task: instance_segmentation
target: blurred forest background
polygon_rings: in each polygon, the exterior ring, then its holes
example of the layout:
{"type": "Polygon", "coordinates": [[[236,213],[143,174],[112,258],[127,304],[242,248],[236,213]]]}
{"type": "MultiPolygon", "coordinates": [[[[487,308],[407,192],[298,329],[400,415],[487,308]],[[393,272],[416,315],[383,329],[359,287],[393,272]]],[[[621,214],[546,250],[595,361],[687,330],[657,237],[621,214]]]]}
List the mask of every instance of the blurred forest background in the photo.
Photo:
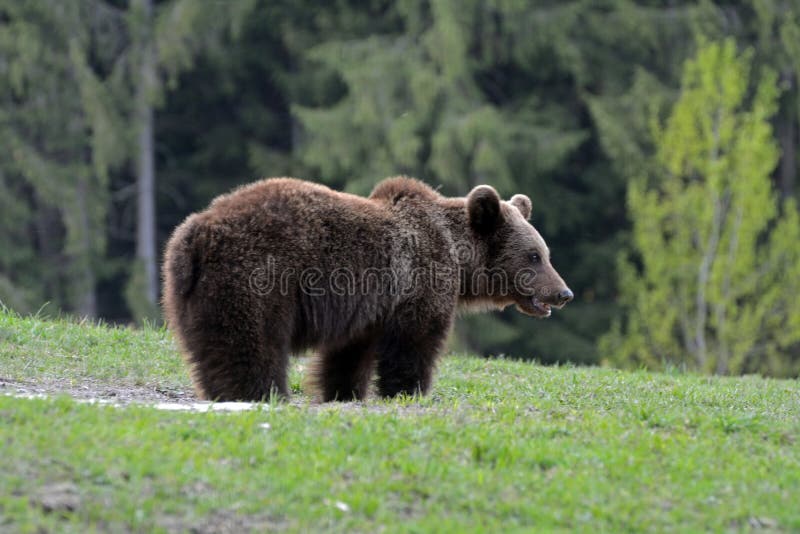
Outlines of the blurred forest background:
{"type": "Polygon", "coordinates": [[[556,267],[575,291],[576,300],[548,321],[536,321],[513,312],[460,318],[454,346],[484,354],[562,362],[660,368],[676,366],[706,372],[797,376],[800,371],[800,227],[795,206],[800,142],[800,3],[796,0],[683,1],[679,0],[384,0],[313,2],[305,0],[0,0],[0,302],[21,313],[66,313],[124,323],[158,319],[160,255],[171,230],[190,212],[203,208],[216,195],[263,176],[293,175],[364,195],[383,177],[409,173],[452,195],[463,195],[476,184],[491,183],[507,198],[518,191],[532,196],[533,222],[549,242],[556,267]]]}

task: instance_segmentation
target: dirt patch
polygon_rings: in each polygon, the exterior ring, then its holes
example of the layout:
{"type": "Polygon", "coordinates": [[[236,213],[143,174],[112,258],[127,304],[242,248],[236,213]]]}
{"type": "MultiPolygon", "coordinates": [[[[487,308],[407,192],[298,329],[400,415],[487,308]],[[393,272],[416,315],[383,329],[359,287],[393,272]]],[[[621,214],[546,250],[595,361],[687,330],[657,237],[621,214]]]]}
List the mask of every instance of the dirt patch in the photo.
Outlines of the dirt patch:
{"type": "MultiPolygon", "coordinates": [[[[50,398],[65,394],[79,402],[83,402],[122,407],[133,405],[143,405],[165,410],[203,412],[210,411],[235,412],[257,409],[263,404],[244,402],[226,402],[214,403],[198,400],[192,389],[168,389],[158,385],[133,386],[125,384],[111,384],[84,378],[79,381],[50,379],[22,380],[0,377],[0,395],[6,395],[25,398],[50,398]]],[[[295,392],[288,402],[280,403],[279,407],[301,408],[323,411],[356,411],[372,413],[390,413],[414,416],[424,413],[446,412],[452,416],[453,412],[452,408],[424,406],[414,403],[383,402],[373,395],[364,401],[320,403],[308,395],[295,392]]]]}
{"type": "Polygon", "coordinates": [[[62,515],[77,510],[80,505],[80,498],[77,486],[69,482],[51,484],[38,489],[30,499],[32,505],[40,507],[46,513],[54,513],[62,515]]]}
{"type": "Polygon", "coordinates": [[[133,386],[121,384],[111,385],[104,383],[83,379],[78,383],[61,380],[36,379],[36,381],[18,380],[0,377],[0,394],[19,396],[48,396],[67,395],[76,399],[85,400],[95,400],[124,405],[132,403],[187,403],[196,402],[197,398],[191,390],[168,389],[158,386],[133,386]]]}
{"type": "Polygon", "coordinates": [[[214,534],[236,534],[248,532],[273,532],[286,530],[291,524],[283,518],[276,518],[265,515],[252,515],[239,513],[228,510],[217,510],[201,520],[170,516],[161,518],[158,522],[160,527],[169,533],[214,534]]]}

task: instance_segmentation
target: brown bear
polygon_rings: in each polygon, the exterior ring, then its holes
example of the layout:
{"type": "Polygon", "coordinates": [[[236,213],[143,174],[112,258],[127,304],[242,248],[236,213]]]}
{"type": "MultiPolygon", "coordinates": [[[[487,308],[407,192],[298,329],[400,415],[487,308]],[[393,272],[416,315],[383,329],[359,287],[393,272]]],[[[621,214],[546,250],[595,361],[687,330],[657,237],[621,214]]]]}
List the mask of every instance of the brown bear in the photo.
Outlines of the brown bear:
{"type": "Polygon", "coordinates": [[[265,179],[216,198],[205,211],[190,215],[174,232],[167,245],[163,271],[165,316],[190,366],[198,395],[209,400],[263,400],[273,395],[288,397],[287,370],[289,353],[312,347],[318,351],[310,375],[323,401],[364,399],[377,370],[377,390],[381,396],[428,393],[435,365],[458,309],[497,309],[513,304],[523,313],[542,318],[574,297],[551,264],[548,246],[530,223],[531,203],[527,196],[517,195],[503,202],[492,186],[475,187],[466,198],[447,198],[416,179],[397,177],[379,183],[368,198],[337,192],[321,185],[290,178],[265,179]]]}

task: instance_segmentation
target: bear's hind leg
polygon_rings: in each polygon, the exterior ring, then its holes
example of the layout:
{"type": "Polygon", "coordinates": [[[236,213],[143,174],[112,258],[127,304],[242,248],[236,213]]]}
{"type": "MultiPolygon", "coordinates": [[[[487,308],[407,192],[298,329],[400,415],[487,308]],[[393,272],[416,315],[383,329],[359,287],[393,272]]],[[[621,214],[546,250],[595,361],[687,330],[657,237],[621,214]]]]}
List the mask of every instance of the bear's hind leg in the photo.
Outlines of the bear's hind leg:
{"type": "Polygon", "coordinates": [[[375,363],[372,339],[365,338],[340,346],[322,348],[312,365],[310,381],[320,396],[323,402],[363,400],[368,394],[375,363]]]}
{"type": "MultiPolygon", "coordinates": [[[[266,366],[260,365],[253,361],[253,355],[249,353],[236,353],[229,350],[218,351],[206,349],[200,353],[200,358],[192,358],[192,375],[198,394],[204,399],[222,402],[233,401],[248,401],[257,402],[268,401],[274,396],[285,399],[289,397],[289,390],[286,375],[285,364],[278,364],[277,360],[288,360],[288,356],[273,354],[271,358],[273,370],[268,370],[266,366]],[[275,368],[283,365],[283,369],[275,368]]],[[[264,359],[264,355],[259,355],[259,359],[264,359]]]]}
{"type": "Polygon", "coordinates": [[[268,401],[274,395],[288,399],[289,391],[287,378],[288,356],[287,344],[274,339],[268,343],[263,334],[241,328],[237,329],[229,327],[221,331],[213,328],[198,329],[196,334],[186,343],[189,354],[188,360],[192,369],[192,376],[198,394],[204,399],[218,401],[268,401]],[[214,335],[217,331],[222,335],[214,335]]]}

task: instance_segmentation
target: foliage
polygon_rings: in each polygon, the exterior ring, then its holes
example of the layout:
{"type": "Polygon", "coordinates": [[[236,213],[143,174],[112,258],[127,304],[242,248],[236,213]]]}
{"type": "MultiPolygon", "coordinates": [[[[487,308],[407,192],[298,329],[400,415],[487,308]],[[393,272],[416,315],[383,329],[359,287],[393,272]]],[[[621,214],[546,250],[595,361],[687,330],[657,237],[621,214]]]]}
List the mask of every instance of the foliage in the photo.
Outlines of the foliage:
{"type": "Polygon", "coordinates": [[[778,93],[775,74],[768,70],[755,77],[751,70],[752,51],[738,54],[734,40],[705,44],[685,67],[681,94],[663,129],[655,125],[658,168],[650,180],[634,179],[629,184],[628,204],[633,224],[633,239],[637,260],[620,264],[621,286],[628,319],[604,341],[606,356],[616,363],[658,367],[671,363],[706,372],[723,373],[763,372],[770,374],[794,375],[800,370],[799,361],[791,357],[791,351],[800,340],[800,304],[794,296],[800,271],[800,226],[794,202],[778,203],[770,178],[780,155],[769,123],[777,108],[778,93]]]}

